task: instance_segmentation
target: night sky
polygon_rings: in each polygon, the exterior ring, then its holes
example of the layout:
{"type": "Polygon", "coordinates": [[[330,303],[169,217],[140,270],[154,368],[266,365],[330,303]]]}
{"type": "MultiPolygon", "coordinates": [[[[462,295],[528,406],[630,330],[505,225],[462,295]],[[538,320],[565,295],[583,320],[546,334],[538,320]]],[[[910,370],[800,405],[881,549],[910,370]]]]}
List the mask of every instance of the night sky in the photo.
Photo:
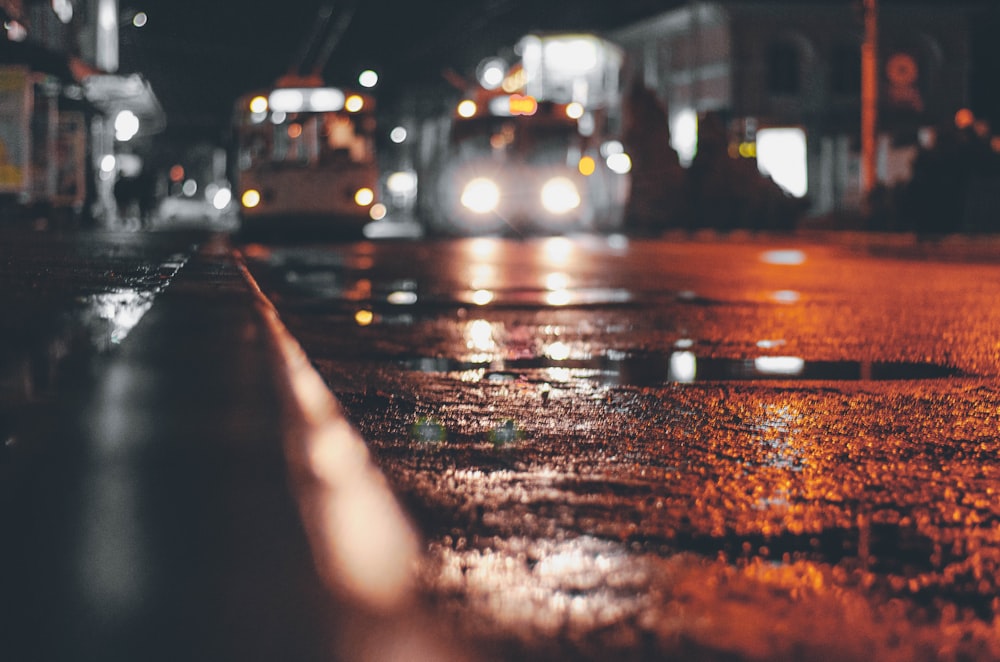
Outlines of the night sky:
{"type": "MultiPolygon", "coordinates": [[[[614,28],[686,3],[682,0],[448,0],[419,1],[409,0],[285,0],[277,2],[254,0],[120,0],[123,19],[140,9],[150,16],[147,25],[139,30],[126,23],[122,29],[121,71],[141,71],[149,78],[168,115],[170,130],[179,137],[218,137],[224,132],[233,100],[245,92],[268,85],[293,68],[319,19],[321,6],[333,6],[330,25],[340,21],[344,29],[322,74],[330,84],[351,84],[358,71],[371,66],[383,75],[379,95],[383,105],[391,104],[403,90],[418,86],[441,87],[443,69],[451,68],[465,74],[474,63],[532,30],[614,28]]],[[[1000,1],[974,0],[964,3],[982,8],[984,20],[977,20],[973,43],[975,58],[971,102],[977,113],[1000,125],[1000,40],[994,36],[1000,27],[1000,1]]],[[[953,0],[924,0],[924,4],[957,5],[953,0]]],[[[906,4],[907,0],[879,0],[883,4],[906,4]]],[[[824,0],[837,5],[861,0],[824,0]]],[[[792,5],[803,1],[782,0],[792,5]]]]}

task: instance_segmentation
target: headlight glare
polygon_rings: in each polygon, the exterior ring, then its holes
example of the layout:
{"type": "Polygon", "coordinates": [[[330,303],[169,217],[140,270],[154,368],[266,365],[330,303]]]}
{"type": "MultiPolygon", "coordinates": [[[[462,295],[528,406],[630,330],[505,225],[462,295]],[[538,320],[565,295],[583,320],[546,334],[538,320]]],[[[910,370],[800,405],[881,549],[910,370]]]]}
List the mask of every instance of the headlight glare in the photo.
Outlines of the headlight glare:
{"type": "Polygon", "coordinates": [[[485,214],[495,210],[499,206],[500,190],[495,182],[485,177],[479,177],[468,182],[463,189],[460,200],[463,207],[477,214],[485,214]]]}
{"type": "Polygon", "coordinates": [[[541,191],[541,202],[544,209],[550,213],[558,215],[567,213],[579,207],[581,203],[580,195],[573,181],[565,177],[554,177],[545,183],[541,191]]]}
{"type": "Polygon", "coordinates": [[[258,206],[262,199],[261,193],[255,189],[249,189],[244,191],[241,197],[241,202],[244,208],[250,209],[258,206]]]}

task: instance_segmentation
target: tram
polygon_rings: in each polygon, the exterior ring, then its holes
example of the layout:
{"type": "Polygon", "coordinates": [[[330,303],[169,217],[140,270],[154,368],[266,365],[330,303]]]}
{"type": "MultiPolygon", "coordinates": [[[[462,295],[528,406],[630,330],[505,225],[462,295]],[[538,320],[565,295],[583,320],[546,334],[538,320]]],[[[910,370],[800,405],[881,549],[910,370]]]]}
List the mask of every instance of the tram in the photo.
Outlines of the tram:
{"type": "Polygon", "coordinates": [[[379,174],[375,150],[375,103],[371,96],[310,81],[280,81],[274,88],[245,95],[236,102],[234,117],[233,153],[230,160],[231,176],[239,205],[242,231],[274,233],[302,228],[359,234],[368,222],[384,215],[377,197],[379,174]]]}
{"type": "Polygon", "coordinates": [[[439,213],[426,217],[430,233],[473,235],[518,234],[562,234],[580,232],[620,232],[629,191],[631,162],[619,139],[621,124],[621,94],[619,78],[623,55],[618,47],[592,34],[526,35],[518,45],[519,61],[508,63],[495,59],[479,64],[479,80],[454,109],[441,153],[430,176],[431,198],[439,213]]]}

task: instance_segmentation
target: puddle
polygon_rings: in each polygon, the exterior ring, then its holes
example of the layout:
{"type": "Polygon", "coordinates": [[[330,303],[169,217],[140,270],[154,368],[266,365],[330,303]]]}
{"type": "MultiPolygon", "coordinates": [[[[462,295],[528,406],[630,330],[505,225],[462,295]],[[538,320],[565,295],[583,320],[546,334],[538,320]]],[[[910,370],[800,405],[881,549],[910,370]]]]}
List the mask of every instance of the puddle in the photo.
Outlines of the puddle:
{"type": "MultiPolygon", "coordinates": [[[[935,379],[960,375],[958,370],[937,364],[908,362],[838,361],[807,361],[799,357],[789,356],[764,356],[751,359],[707,359],[692,356],[689,360],[692,365],[689,372],[676,375],[680,381],[763,380],[866,381],[935,379]]],[[[640,361],[632,361],[640,366],[648,363],[655,372],[658,361],[656,357],[645,357],[640,361]]],[[[674,352],[667,361],[673,369],[686,352],[674,352]]]]}
{"type": "Polygon", "coordinates": [[[130,288],[120,288],[110,292],[94,294],[82,299],[85,308],[81,315],[82,325],[90,329],[93,345],[100,350],[106,350],[123,342],[125,338],[152,306],[157,291],[143,291],[130,288]]]}
{"type": "Polygon", "coordinates": [[[516,379],[520,372],[543,370],[559,370],[569,379],[595,379],[604,383],[639,386],[654,386],[666,383],[685,383],[719,381],[755,381],[759,380],[794,381],[874,381],[936,379],[959,376],[961,371],[932,363],[845,361],[809,361],[793,356],[765,356],[748,359],[701,358],[688,351],[677,351],[670,353],[649,353],[626,355],[616,352],[614,357],[604,356],[558,360],[551,357],[535,357],[504,360],[478,361],[423,357],[405,359],[399,363],[405,369],[429,373],[462,372],[480,370],[488,380],[516,379]]]}
{"type": "Polygon", "coordinates": [[[152,269],[140,271],[133,279],[127,274],[116,275],[135,282],[136,286],[118,287],[77,296],[71,307],[47,308],[44,304],[15,312],[25,321],[23,330],[0,337],[0,405],[19,405],[44,399],[53,396],[60,367],[70,356],[107,352],[120,345],[152,306],[155,298],[168,284],[189,258],[183,254],[174,254],[152,269]]]}

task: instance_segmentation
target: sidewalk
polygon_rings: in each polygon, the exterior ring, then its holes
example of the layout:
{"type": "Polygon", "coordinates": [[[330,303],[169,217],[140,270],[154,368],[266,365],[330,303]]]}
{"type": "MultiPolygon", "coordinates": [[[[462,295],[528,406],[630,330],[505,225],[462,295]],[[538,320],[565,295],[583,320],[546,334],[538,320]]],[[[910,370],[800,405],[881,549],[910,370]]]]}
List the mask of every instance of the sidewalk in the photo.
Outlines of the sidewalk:
{"type": "Polygon", "coordinates": [[[358,572],[387,576],[386,568],[352,566],[342,550],[346,541],[365,558],[405,560],[406,545],[416,545],[389,492],[378,493],[379,476],[327,390],[316,387],[306,403],[293,383],[311,371],[261,297],[220,234],[188,261],[118,349],[94,360],[87,371],[62,390],[52,413],[36,423],[23,441],[36,454],[21,507],[5,536],[3,644],[5,660],[165,660],[328,660],[449,658],[437,648],[407,585],[409,568],[396,569],[397,583],[382,585],[382,594],[365,594],[358,572]],[[318,452],[374,482],[374,495],[359,504],[356,494],[314,460],[318,452]],[[402,541],[393,557],[368,544],[402,541]],[[405,639],[410,650],[387,653],[405,639]],[[342,523],[352,513],[363,522],[342,523]],[[338,527],[316,526],[328,519],[338,527]]]}

